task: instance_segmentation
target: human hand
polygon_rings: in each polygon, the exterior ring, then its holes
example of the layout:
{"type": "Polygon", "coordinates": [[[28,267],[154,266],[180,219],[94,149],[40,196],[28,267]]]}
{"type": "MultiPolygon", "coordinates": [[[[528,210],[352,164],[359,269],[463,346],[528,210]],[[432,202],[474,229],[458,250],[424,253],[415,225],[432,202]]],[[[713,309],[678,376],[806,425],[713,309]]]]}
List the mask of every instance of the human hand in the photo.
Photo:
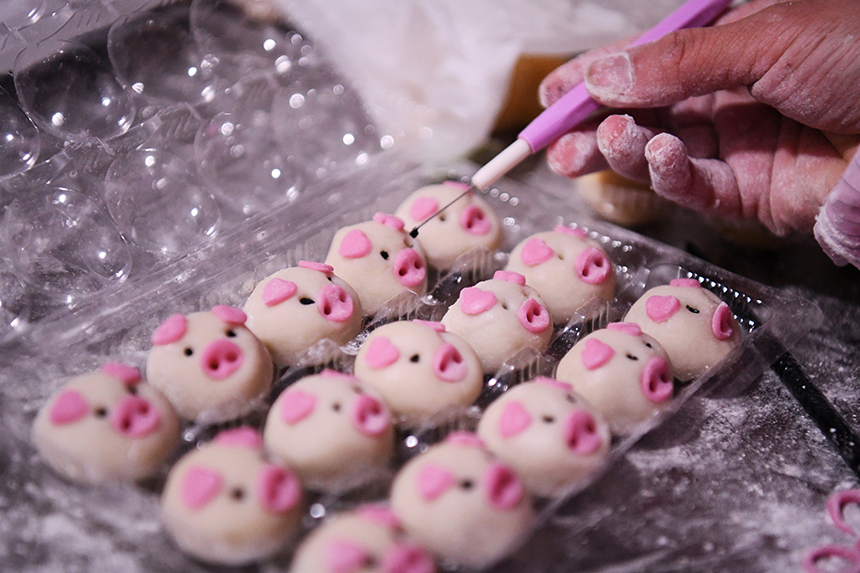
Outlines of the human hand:
{"type": "Polygon", "coordinates": [[[608,167],[629,178],[649,182],[658,194],[691,208],[718,215],[758,220],[777,234],[811,230],[821,206],[845,170],[860,142],[860,40],[860,0],[754,1],[726,14],[714,27],[675,31],[657,42],[625,50],[622,43],[588,52],[555,70],[543,82],[539,91],[543,105],[550,105],[584,78],[592,98],[611,108],[627,110],[627,114],[613,115],[564,135],[546,150],[551,169],[570,178],[608,167]]]}

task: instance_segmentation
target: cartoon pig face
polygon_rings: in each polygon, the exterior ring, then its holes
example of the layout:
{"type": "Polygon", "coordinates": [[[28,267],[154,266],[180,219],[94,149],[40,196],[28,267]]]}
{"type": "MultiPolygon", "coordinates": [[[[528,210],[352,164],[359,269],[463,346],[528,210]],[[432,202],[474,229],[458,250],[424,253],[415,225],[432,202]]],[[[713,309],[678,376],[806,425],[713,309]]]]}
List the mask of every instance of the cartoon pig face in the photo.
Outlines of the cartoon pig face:
{"type": "Polygon", "coordinates": [[[170,471],[161,500],[164,523],[180,547],[189,554],[208,562],[229,565],[239,565],[265,558],[277,552],[298,529],[302,512],[302,491],[300,482],[289,468],[267,462],[263,456],[261,436],[255,430],[246,427],[222,432],[212,441],[186,454],[170,471]]]}
{"type": "Polygon", "coordinates": [[[168,318],[156,329],[151,338],[153,346],[148,355],[146,371],[149,382],[161,390],[182,417],[208,423],[231,419],[249,410],[253,405],[250,401],[258,397],[270,388],[273,378],[273,363],[265,347],[244,324],[247,316],[241,310],[226,306],[216,306],[209,312],[200,312],[187,315],[176,314],[168,318]]]}
{"type": "Polygon", "coordinates": [[[481,392],[483,380],[483,372],[477,355],[468,343],[459,336],[446,332],[442,323],[426,323],[422,321],[401,321],[386,324],[374,330],[364,342],[356,357],[355,374],[363,382],[377,390],[385,401],[406,424],[418,423],[444,411],[472,404],[481,392]]]}
{"type": "Polygon", "coordinates": [[[247,316],[247,327],[264,343],[277,364],[285,366],[295,363],[297,356],[324,338],[330,339],[342,346],[358,334],[362,326],[363,312],[358,296],[353,288],[333,274],[331,266],[303,261],[298,266],[282,270],[262,280],[253,291],[243,308],[247,316]]]}
{"type": "Polygon", "coordinates": [[[374,506],[361,506],[355,510],[336,515],[328,519],[308,536],[297,550],[290,569],[290,573],[434,573],[436,569],[432,557],[422,549],[408,540],[399,525],[397,518],[386,508],[374,506]]]}
{"type": "Polygon", "coordinates": [[[33,439],[43,458],[58,471],[73,480],[92,483],[116,480],[135,480],[154,474],[179,441],[179,421],[171,406],[161,393],[147,383],[142,383],[137,369],[116,363],[105,364],[100,371],[74,378],[52,396],[39,412],[33,427],[33,439]]]}
{"type": "Polygon", "coordinates": [[[385,302],[407,290],[423,295],[427,288],[427,276],[424,252],[419,242],[410,239],[401,220],[393,216],[378,213],[373,220],[340,229],[335,235],[325,263],[333,267],[335,273],[355,288],[361,301],[364,312],[370,315],[375,314],[385,302]]]}
{"type": "Polygon", "coordinates": [[[534,289],[526,285],[524,276],[511,272],[497,271],[493,278],[462,290],[458,300],[448,310],[442,320],[447,330],[464,338],[478,354],[484,372],[494,372],[508,359],[524,348],[529,347],[542,351],[548,347],[553,331],[553,324],[542,299],[534,289]]]}
{"type": "Polygon", "coordinates": [[[332,371],[324,371],[320,374],[306,377],[288,387],[274,403],[268,415],[264,432],[266,448],[274,458],[283,461],[295,470],[307,487],[319,490],[343,490],[363,483],[386,467],[393,453],[394,434],[390,411],[375,392],[366,388],[354,377],[332,371]]]}
{"type": "Polygon", "coordinates": [[[420,228],[419,237],[430,265],[441,270],[450,268],[458,257],[476,247],[484,247],[492,250],[498,248],[503,238],[501,222],[490,206],[473,192],[451,204],[457,197],[468,189],[467,185],[452,181],[446,181],[439,185],[432,185],[421,188],[408,197],[396,210],[395,215],[404,221],[406,229],[409,230],[429,219],[441,208],[449,205],[446,209],[420,228]]]}
{"type": "Polygon", "coordinates": [[[625,321],[639,324],[644,332],[657,340],[666,350],[677,377],[683,382],[697,378],[719,363],[734,349],[741,344],[741,330],[729,307],[714,294],[704,288],[694,279],[676,279],[665,285],[650,289],[632,305],[625,317],[625,321]]]}
{"type": "Polygon", "coordinates": [[[391,506],[408,535],[440,559],[478,568],[488,565],[511,551],[531,527],[534,517],[531,500],[518,476],[488,452],[474,434],[452,434],[443,443],[433,446],[407,463],[395,477],[390,494],[391,506]]]}
{"type": "Polygon", "coordinates": [[[655,339],[642,332],[640,327],[633,323],[611,323],[606,328],[593,332],[578,342],[559,363],[556,375],[558,380],[570,383],[574,390],[602,413],[616,434],[627,434],[670,404],[673,393],[673,371],[666,352],[655,339]]]}
{"type": "Polygon", "coordinates": [[[548,497],[561,495],[574,486],[583,483],[608,458],[611,442],[610,429],[601,414],[573,391],[570,385],[546,378],[539,378],[534,381],[521,384],[509,390],[487,408],[479,423],[478,434],[485,442],[488,449],[509,465],[522,477],[527,489],[536,495],[548,497]]]}
{"type": "Polygon", "coordinates": [[[512,251],[506,269],[526,276],[526,283],[537,290],[546,304],[554,323],[566,323],[574,314],[576,310],[595,297],[608,301],[612,300],[615,292],[615,272],[612,264],[603,250],[580,230],[558,225],[554,231],[538,233],[519,243],[512,251]]]}

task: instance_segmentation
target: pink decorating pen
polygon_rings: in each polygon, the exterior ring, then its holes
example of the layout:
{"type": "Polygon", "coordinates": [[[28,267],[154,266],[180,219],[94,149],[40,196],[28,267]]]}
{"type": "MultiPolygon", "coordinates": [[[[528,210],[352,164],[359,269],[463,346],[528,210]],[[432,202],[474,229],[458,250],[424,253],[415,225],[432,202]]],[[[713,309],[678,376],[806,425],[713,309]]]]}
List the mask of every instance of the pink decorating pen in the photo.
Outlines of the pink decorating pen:
{"type": "MultiPolygon", "coordinates": [[[[581,82],[543,112],[519,133],[517,140],[510,145],[472,175],[470,188],[452,202],[438,210],[427,222],[474,188],[484,189],[490,186],[527,157],[543,149],[551,143],[577,126],[602,106],[589,96],[584,82],[581,82]]],[[[689,0],[668,16],[635,40],[631,42],[630,47],[640,45],[657,40],[671,32],[686,28],[706,26],[714,20],[731,4],[732,0],[689,0]]],[[[426,221],[412,229],[411,236],[416,237],[419,229],[426,221]]]]}
{"type": "MultiPolygon", "coordinates": [[[[472,185],[478,189],[484,189],[496,181],[528,156],[541,150],[560,137],[574,128],[602,106],[591,98],[586,89],[585,83],[583,81],[543,112],[518,134],[518,139],[476,172],[471,179],[472,185]]],[[[657,40],[671,32],[686,28],[705,26],[710,23],[726,9],[732,0],[689,0],[652,28],[630,44],[631,47],[657,40]]]]}

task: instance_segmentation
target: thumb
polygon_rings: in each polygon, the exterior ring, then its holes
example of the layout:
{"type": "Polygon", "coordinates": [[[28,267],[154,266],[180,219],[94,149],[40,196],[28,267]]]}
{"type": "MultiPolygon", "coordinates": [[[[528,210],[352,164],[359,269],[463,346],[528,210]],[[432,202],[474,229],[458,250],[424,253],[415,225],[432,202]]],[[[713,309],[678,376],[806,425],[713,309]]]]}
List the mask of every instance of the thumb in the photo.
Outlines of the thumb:
{"type": "Polygon", "coordinates": [[[754,98],[776,108],[784,114],[807,125],[840,132],[852,132],[858,114],[846,95],[844,104],[834,108],[831,101],[811,111],[809,103],[821,98],[821,92],[840,93],[855,93],[860,83],[860,74],[856,68],[856,44],[846,40],[854,35],[860,22],[857,10],[845,10],[854,0],[811,0],[802,2],[778,3],[726,24],[674,32],[655,42],[622,51],[596,61],[587,70],[585,80],[590,94],[600,103],[613,107],[659,107],[720,90],[748,86],[754,98]]]}

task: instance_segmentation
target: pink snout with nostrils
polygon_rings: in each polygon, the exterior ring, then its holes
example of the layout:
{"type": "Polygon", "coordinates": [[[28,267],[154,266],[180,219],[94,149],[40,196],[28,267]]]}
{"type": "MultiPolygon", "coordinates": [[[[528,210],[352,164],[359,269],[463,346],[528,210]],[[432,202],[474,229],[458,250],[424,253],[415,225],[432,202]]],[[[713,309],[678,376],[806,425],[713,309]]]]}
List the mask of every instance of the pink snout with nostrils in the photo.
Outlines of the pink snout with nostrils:
{"type": "Polygon", "coordinates": [[[222,380],[227,378],[241,367],[244,360],[244,354],[241,348],[231,341],[224,339],[219,339],[209,344],[204,350],[200,359],[200,365],[203,372],[210,378],[214,380],[222,380]]]}
{"type": "Polygon", "coordinates": [[[127,396],[121,400],[113,407],[110,421],[113,428],[122,435],[132,438],[143,438],[155,432],[159,426],[161,419],[159,412],[148,400],[135,396],[127,396]]]}
{"type": "Polygon", "coordinates": [[[411,248],[405,248],[398,252],[395,258],[393,270],[396,279],[405,286],[410,287],[415,287],[421,284],[424,280],[426,276],[425,262],[419,253],[411,248]]]}
{"type": "Polygon", "coordinates": [[[354,310],[354,304],[352,299],[345,289],[338,285],[332,284],[328,284],[319,291],[317,306],[321,316],[326,320],[333,322],[345,322],[352,317],[354,310]]]}

